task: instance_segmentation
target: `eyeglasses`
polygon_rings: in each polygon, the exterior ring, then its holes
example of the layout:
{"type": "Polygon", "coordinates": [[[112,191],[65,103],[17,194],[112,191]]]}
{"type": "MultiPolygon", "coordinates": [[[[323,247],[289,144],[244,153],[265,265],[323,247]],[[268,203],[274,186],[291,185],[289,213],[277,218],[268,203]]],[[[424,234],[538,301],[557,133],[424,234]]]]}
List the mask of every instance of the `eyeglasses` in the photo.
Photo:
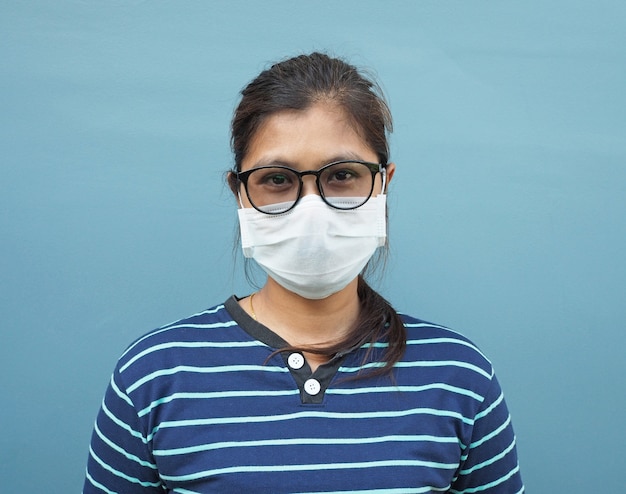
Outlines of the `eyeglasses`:
{"type": "Polygon", "coordinates": [[[342,210],[356,209],[366,203],[371,196],[375,181],[376,174],[380,172],[383,178],[383,191],[385,174],[387,165],[361,161],[343,160],[328,164],[317,170],[298,171],[285,166],[263,166],[242,172],[234,172],[237,179],[244,185],[248,199],[253,207],[262,213],[271,214],[281,214],[293,209],[301,198],[303,182],[302,178],[307,175],[312,175],[316,177],[316,183],[320,196],[325,203],[334,208],[342,210]]]}

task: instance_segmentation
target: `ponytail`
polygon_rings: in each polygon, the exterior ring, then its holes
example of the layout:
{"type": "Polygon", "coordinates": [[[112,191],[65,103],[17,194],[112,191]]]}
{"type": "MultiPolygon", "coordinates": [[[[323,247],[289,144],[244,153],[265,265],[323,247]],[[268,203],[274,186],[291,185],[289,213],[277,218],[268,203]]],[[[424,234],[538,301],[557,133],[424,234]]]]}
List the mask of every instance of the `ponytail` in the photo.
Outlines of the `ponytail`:
{"type": "Polygon", "coordinates": [[[370,358],[376,341],[384,341],[387,345],[380,359],[383,366],[377,367],[367,373],[367,376],[385,375],[390,373],[393,367],[403,356],[406,346],[406,329],[402,320],[396,311],[387,300],[369,286],[363,277],[359,276],[357,291],[359,296],[361,308],[359,315],[353,329],[345,339],[359,340],[360,346],[369,345],[368,349],[362,363],[365,364],[370,358]]]}

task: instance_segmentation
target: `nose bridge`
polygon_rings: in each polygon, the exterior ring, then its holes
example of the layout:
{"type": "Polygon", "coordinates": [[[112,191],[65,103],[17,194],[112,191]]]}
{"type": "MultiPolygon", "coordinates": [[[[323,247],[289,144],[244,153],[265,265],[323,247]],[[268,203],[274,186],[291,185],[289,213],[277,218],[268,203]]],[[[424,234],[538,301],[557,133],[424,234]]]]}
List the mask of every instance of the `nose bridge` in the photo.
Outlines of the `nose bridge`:
{"type": "Polygon", "coordinates": [[[303,185],[301,195],[302,196],[313,194],[319,195],[319,190],[317,184],[317,180],[318,172],[313,170],[308,170],[300,173],[300,177],[303,185]]]}

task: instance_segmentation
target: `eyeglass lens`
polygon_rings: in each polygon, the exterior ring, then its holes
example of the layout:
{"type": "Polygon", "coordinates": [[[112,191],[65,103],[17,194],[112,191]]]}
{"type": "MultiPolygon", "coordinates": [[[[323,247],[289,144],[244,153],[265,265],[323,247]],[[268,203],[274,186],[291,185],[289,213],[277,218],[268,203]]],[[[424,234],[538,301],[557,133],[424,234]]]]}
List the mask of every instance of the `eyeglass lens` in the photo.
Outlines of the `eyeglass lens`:
{"type": "MultiPolygon", "coordinates": [[[[317,181],[322,198],[330,205],[338,209],[353,209],[362,205],[369,199],[373,188],[374,175],[368,165],[356,162],[341,162],[322,168],[317,181]]],[[[275,214],[289,210],[298,199],[301,192],[301,184],[299,176],[293,171],[287,168],[279,167],[264,167],[252,171],[249,175],[247,181],[247,192],[249,200],[258,210],[275,214]]]]}

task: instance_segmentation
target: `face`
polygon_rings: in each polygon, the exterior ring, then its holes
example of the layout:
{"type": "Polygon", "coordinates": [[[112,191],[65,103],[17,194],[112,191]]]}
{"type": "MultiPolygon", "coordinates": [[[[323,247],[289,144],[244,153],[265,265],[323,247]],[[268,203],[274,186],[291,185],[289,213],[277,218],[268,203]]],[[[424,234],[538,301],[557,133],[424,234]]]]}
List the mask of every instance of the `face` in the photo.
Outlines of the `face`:
{"type": "MultiPolygon", "coordinates": [[[[309,170],[316,170],[329,163],[341,160],[358,160],[377,163],[378,159],[376,153],[357,133],[341,109],[327,103],[318,103],[304,111],[288,110],[277,113],[267,118],[252,137],[247,154],[242,162],[241,172],[260,166],[277,165],[287,166],[300,171],[309,170]]],[[[313,176],[304,176],[302,195],[319,194],[313,176]]],[[[373,195],[381,193],[382,180],[379,173],[376,178],[373,195]]],[[[393,175],[396,166],[390,164],[387,169],[387,184],[393,175]]],[[[251,207],[243,189],[240,194],[244,207],[251,207]]]]}

